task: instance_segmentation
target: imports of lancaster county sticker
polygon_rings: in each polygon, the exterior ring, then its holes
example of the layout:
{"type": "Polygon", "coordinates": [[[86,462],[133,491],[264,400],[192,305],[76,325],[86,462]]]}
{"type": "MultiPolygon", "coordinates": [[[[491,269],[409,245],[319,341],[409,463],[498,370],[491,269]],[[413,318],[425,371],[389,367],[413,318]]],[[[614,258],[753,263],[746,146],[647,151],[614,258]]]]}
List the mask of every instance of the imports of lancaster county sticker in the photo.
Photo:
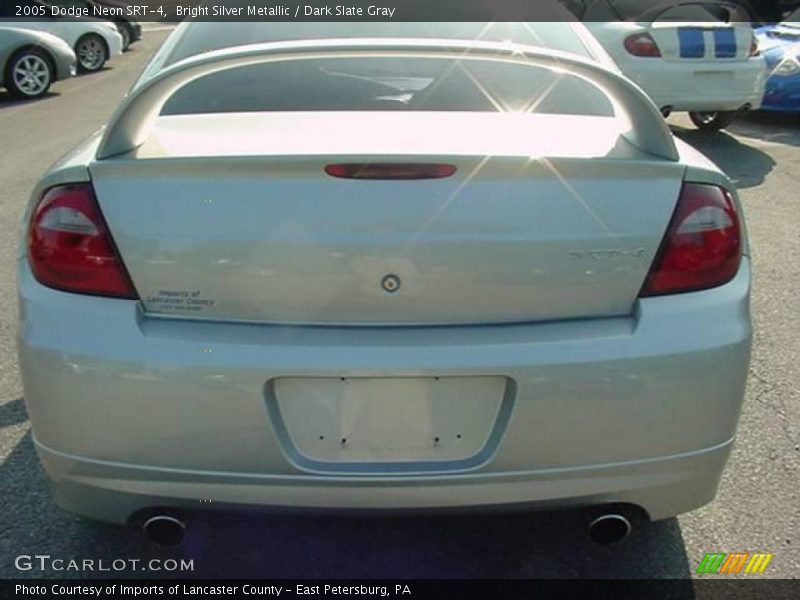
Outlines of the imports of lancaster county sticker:
{"type": "Polygon", "coordinates": [[[147,296],[146,301],[147,305],[154,310],[167,311],[185,311],[198,312],[211,307],[215,304],[215,300],[202,297],[200,291],[172,290],[161,289],[155,294],[147,296]]]}

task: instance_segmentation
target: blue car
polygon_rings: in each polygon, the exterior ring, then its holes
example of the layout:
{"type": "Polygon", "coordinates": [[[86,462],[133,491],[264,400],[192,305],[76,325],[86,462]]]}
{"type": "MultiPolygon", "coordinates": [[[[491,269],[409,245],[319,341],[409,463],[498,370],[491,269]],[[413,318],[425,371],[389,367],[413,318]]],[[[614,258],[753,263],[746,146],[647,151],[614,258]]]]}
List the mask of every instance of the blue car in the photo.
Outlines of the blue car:
{"type": "Polygon", "coordinates": [[[761,27],[756,30],[759,46],[765,58],[770,74],[766,84],[765,93],[761,109],[773,111],[800,111],[800,8],[792,13],[782,22],[761,27]]]}

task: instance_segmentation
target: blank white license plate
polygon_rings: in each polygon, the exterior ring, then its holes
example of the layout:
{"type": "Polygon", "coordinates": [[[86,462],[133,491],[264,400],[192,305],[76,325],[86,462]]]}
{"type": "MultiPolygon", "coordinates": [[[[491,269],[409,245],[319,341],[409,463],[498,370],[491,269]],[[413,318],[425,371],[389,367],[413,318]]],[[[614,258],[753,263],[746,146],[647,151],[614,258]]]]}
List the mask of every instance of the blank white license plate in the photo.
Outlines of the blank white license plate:
{"type": "Polygon", "coordinates": [[[280,378],[273,381],[273,393],[283,425],[295,450],[310,460],[330,463],[353,462],[376,463],[399,462],[460,461],[476,455],[485,447],[496,424],[508,381],[502,377],[426,377],[417,378],[280,378]]]}
{"type": "Polygon", "coordinates": [[[729,85],[733,83],[734,79],[734,74],[729,71],[719,71],[707,70],[705,71],[695,71],[693,83],[697,86],[702,86],[714,84],[717,85],[729,85]]]}

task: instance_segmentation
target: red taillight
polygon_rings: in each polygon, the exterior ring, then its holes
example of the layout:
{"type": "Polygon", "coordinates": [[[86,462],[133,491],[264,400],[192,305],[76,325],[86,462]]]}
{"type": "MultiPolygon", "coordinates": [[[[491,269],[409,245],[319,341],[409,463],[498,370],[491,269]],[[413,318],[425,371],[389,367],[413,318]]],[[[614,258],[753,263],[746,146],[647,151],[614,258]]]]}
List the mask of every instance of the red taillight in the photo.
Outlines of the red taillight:
{"type": "Polygon", "coordinates": [[[650,34],[646,33],[638,33],[627,37],[623,43],[627,51],[634,56],[641,57],[660,57],[661,53],[657,44],[650,34]]]}
{"type": "Polygon", "coordinates": [[[392,180],[397,179],[402,180],[447,178],[456,172],[456,166],[448,164],[422,164],[400,163],[347,163],[345,164],[330,164],[325,167],[325,171],[328,175],[339,178],[392,180]]]}
{"type": "Polygon", "coordinates": [[[731,194],[725,189],[710,184],[684,184],[678,204],[660,249],[640,295],[649,296],[700,290],[724,284],[733,278],[739,267],[741,256],[741,236],[739,220],[731,194]]]}
{"type": "Polygon", "coordinates": [[[110,234],[97,204],[90,184],[75,184],[51,188],[43,196],[33,211],[28,233],[28,257],[33,274],[40,283],[49,287],[71,292],[135,299],[137,295],[124,266],[119,257],[110,234]]]}

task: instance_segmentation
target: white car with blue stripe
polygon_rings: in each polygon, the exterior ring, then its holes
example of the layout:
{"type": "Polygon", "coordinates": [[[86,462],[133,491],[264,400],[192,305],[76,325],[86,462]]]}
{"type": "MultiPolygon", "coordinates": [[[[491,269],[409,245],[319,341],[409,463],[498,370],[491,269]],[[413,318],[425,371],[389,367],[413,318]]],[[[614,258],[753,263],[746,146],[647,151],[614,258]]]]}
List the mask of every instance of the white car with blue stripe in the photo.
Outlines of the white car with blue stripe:
{"type": "Polygon", "coordinates": [[[666,116],[672,112],[689,112],[693,122],[702,129],[718,130],[728,126],[737,113],[759,108],[763,97],[767,71],[764,59],[760,54],[748,15],[729,2],[670,2],[659,5],[643,0],[585,0],[578,2],[580,17],[625,74],[642,88],[666,116]]]}

